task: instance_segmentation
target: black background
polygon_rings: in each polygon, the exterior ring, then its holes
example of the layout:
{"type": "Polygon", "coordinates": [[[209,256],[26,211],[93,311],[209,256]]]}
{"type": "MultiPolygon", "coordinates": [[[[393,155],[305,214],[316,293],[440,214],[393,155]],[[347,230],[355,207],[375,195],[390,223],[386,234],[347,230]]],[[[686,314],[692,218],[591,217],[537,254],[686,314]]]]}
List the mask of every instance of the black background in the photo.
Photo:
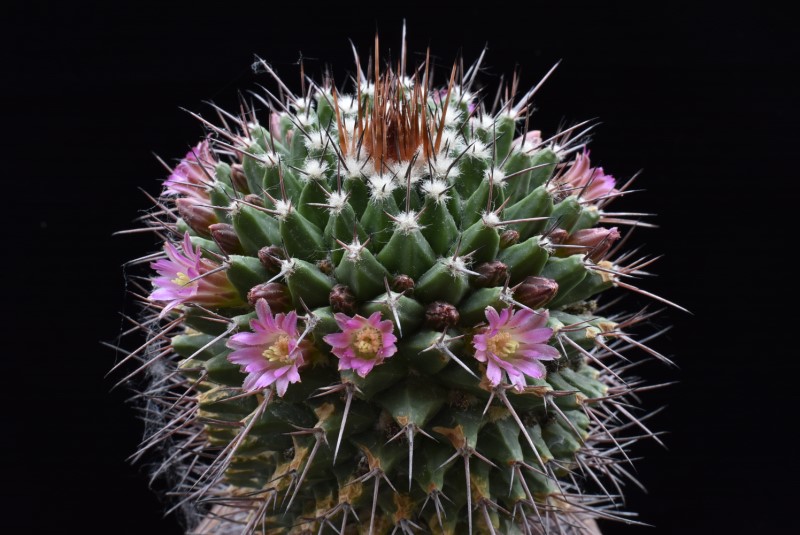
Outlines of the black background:
{"type": "Polygon", "coordinates": [[[251,89],[265,77],[251,72],[254,53],[268,60],[295,86],[300,84],[296,63],[302,50],[307,72],[317,77],[329,63],[340,82],[352,71],[349,37],[366,57],[378,28],[384,48],[397,57],[402,18],[408,19],[410,50],[421,52],[430,44],[442,76],[461,49],[468,62],[488,43],[486,86],[520,65],[523,86],[531,86],[557,59],[565,60],[537,97],[533,124],[547,134],[566,123],[597,117],[603,121],[592,144],[592,159],[618,178],[645,169],[637,185],[646,190],[620,203],[619,208],[657,212],[658,229],[638,232],[631,240],[649,254],[665,254],[652,270],[660,276],[641,285],[692,309],[692,316],[669,309],[659,321],[675,328],[653,345],[676,359],[679,371],[653,365],[642,371],[654,382],[680,380],[678,385],[643,398],[648,406],[669,405],[651,426],[666,432],[667,451],[651,443],[638,447],[638,474],[650,493],[630,487],[628,506],[656,528],[604,525],[605,534],[746,533],[790,529],[789,514],[797,499],[796,389],[791,386],[799,371],[796,346],[796,264],[787,256],[796,251],[797,89],[790,82],[798,72],[796,29],[787,16],[763,4],[704,6],[643,2],[637,7],[571,1],[557,7],[551,2],[528,2],[523,8],[496,1],[477,8],[435,5],[329,2],[323,7],[300,2],[163,6],[128,3],[6,6],[3,18],[3,213],[3,315],[2,388],[3,523],[33,534],[71,529],[81,533],[179,533],[175,519],[161,519],[162,504],[148,488],[143,469],[125,464],[143,432],[122,391],[108,392],[114,381],[103,377],[117,357],[98,342],[114,339],[124,323],[116,312],[127,309],[121,264],[156,247],[150,237],[111,237],[112,232],[127,228],[148,202],[138,187],[156,195],[165,174],[150,152],[174,162],[204,131],[179,106],[211,114],[203,99],[234,109],[237,89],[251,89]]]}

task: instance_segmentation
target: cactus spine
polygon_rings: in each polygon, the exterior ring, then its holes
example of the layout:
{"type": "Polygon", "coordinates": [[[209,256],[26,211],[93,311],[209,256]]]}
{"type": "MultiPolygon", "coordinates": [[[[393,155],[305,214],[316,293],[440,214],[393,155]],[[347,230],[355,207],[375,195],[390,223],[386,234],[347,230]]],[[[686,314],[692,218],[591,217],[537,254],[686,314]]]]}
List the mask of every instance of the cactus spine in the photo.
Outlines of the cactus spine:
{"type": "Polygon", "coordinates": [[[528,127],[532,90],[520,97],[509,87],[492,108],[474,92],[479,63],[464,71],[454,66],[443,88],[432,84],[429,60],[407,77],[404,53],[398,66],[381,64],[377,40],[368,75],[357,60],[357,84],[346,93],[329,78],[295,96],[264,61],[259,67],[277,79],[283,98],[268,93],[256,98],[269,110],[264,118],[247,108],[237,117],[219,109],[219,125],[201,118],[209,133],[173,170],[146,224],[165,238],[164,252],[153,263],[152,290],[143,302],[150,317],[139,325],[150,337],[130,358],[140,360],[150,379],[143,391],[149,420],[162,423],[147,435],[141,454],[160,444],[169,450],[158,472],[168,473],[191,530],[221,533],[578,533],[584,518],[625,518],[614,511],[628,474],[626,451],[638,436],[653,436],[637,418],[636,383],[622,378],[627,363],[619,352],[634,346],[664,360],[628,333],[648,315],[599,313],[598,294],[616,287],[639,291],[627,281],[647,264],[616,251],[620,225],[635,223],[605,209],[625,188],[590,162],[585,146],[586,124],[567,128],[546,139],[528,127]]]}

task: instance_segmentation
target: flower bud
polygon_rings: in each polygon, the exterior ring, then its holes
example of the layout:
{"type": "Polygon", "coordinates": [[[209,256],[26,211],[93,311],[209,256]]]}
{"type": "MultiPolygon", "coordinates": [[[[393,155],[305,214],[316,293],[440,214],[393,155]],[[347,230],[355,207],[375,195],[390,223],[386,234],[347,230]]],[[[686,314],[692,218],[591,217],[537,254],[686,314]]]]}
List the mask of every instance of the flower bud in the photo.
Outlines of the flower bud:
{"type": "Polygon", "coordinates": [[[491,287],[498,286],[504,283],[506,279],[508,270],[507,265],[500,261],[495,260],[490,262],[485,262],[478,265],[473,269],[480,275],[474,280],[474,285],[478,287],[491,287]]]}
{"type": "Polygon", "coordinates": [[[233,186],[236,191],[241,193],[245,193],[249,192],[249,188],[246,176],[243,170],[242,164],[235,163],[231,165],[231,170],[230,175],[231,181],[233,186]]]}
{"type": "Polygon", "coordinates": [[[329,257],[326,257],[316,262],[316,265],[320,271],[327,275],[332,276],[334,271],[334,265],[329,257]]]}
{"type": "Polygon", "coordinates": [[[538,146],[542,143],[541,130],[530,130],[524,136],[520,136],[514,139],[512,143],[512,146],[520,150],[525,150],[534,148],[538,146]]]}
{"type": "Polygon", "coordinates": [[[520,235],[518,231],[509,229],[500,234],[500,248],[503,249],[507,248],[515,244],[519,241],[520,235]]]}
{"type": "Polygon", "coordinates": [[[610,249],[614,242],[620,238],[620,234],[616,226],[610,229],[600,228],[585,229],[577,231],[568,238],[564,244],[583,247],[586,249],[579,251],[588,255],[589,259],[595,262],[600,261],[610,249]]]}
{"type": "Polygon", "coordinates": [[[265,205],[263,199],[259,196],[255,194],[248,194],[243,199],[246,203],[263,208],[265,205]]]}
{"type": "Polygon", "coordinates": [[[534,276],[528,276],[521,283],[514,288],[513,293],[514,300],[534,310],[542,307],[552,300],[558,292],[558,286],[557,282],[549,278],[534,276]]]}
{"type": "Polygon", "coordinates": [[[224,223],[216,223],[209,226],[209,230],[213,239],[225,254],[242,254],[243,250],[237,234],[236,233],[232,225],[224,223]]]}
{"type": "Polygon", "coordinates": [[[396,292],[400,293],[411,290],[415,287],[415,282],[412,278],[407,275],[402,274],[396,276],[392,281],[391,285],[391,289],[396,292]]]}
{"type": "Polygon", "coordinates": [[[460,317],[458,310],[452,304],[441,301],[436,301],[427,306],[425,313],[425,321],[427,326],[435,330],[440,331],[453,327],[458,324],[460,317]]]}
{"type": "Polygon", "coordinates": [[[274,275],[281,271],[281,261],[285,259],[285,257],[283,249],[274,245],[262,248],[258,251],[257,255],[262,265],[265,267],[269,274],[274,275]]]}
{"type": "Polygon", "coordinates": [[[210,237],[209,226],[218,222],[217,216],[212,208],[201,204],[202,201],[187,197],[175,199],[175,201],[178,211],[181,217],[189,227],[199,234],[205,237],[210,237]]]}
{"type": "Polygon", "coordinates": [[[568,237],[568,232],[561,228],[553,228],[547,235],[547,239],[553,244],[563,244],[568,237]]]}
{"type": "Polygon", "coordinates": [[[289,289],[286,285],[279,283],[262,283],[251,288],[247,295],[248,302],[254,306],[259,299],[265,299],[273,313],[282,312],[289,312],[292,308],[292,301],[289,289]]]}
{"type": "Polygon", "coordinates": [[[356,311],[356,302],[355,297],[352,291],[348,286],[341,284],[336,284],[330,292],[329,300],[331,307],[334,312],[340,312],[349,315],[353,315],[356,311]]]}

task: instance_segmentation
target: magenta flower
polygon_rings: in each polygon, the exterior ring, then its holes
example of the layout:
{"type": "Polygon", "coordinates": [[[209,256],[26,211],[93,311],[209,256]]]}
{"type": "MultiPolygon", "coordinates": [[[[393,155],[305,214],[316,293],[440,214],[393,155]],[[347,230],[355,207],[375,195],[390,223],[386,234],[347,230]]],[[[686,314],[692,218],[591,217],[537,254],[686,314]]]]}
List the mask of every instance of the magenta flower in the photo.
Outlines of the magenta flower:
{"type": "Polygon", "coordinates": [[[558,359],[560,355],[556,348],[546,344],[553,334],[553,330],[544,326],[548,319],[548,312],[535,313],[529,310],[522,309],[515,312],[508,308],[502,310],[499,314],[493,307],[489,306],[485,310],[488,326],[473,337],[473,344],[476,350],[475,357],[478,361],[487,363],[486,376],[492,386],[498,386],[503,381],[503,371],[508,376],[508,380],[518,391],[522,391],[527,384],[524,375],[536,378],[543,378],[546,374],[546,369],[540,361],[558,359]]]}
{"type": "Polygon", "coordinates": [[[324,336],[323,340],[332,346],[332,353],[339,358],[339,370],[353,369],[360,377],[365,377],[374,367],[393,355],[397,350],[396,344],[397,339],[393,333],[393,323],[389,320],[380,321],[381,313],[376,311],[368,319],[356,314],[353,318],[341,313],[336,313],[335,319],[342,332],[324,336]]]}
{"type": "Polygon", "coordinates": [[[150,267],[157,272],[158,276],[153,278],[154,290],[148,298],[154,301],[162,301],[167,303],[160,315],[164,315],[177,306],[189,302],[205,306],[220,307],[238,306],[243,304],[239,295],[228,279],[224,271],[209,272],[217,270],[220,266],[202,256],[200,247],[193,248],[188,231],[184,236],[181,250],[174,243],[166,242],[164,246],[167,257],[151,263],[150,267]]]}
{"type": "Polygon", "coordinates": [[[257,318],[249,321],[253,332],[237,333],[230,338],[226,345],[234,351],[226,358],[231,362],[241,366],[241,371],[248,373],[242,386],[247,392],[263,389],[275,384],[278,395],[283,397],[290,383],[300,382],[299,368],[305,364],[305,352],[311,348],[311,343],[307,340],[298,341],[299,335],[297,328],[297,314],[293,311],[286,314],[280,313],[273,316],[267,300],[259,299],[256,303],[257,318]]]}
{"type": "Polygon", "coordinates": [[[203,200],[208,200],[207,186],[212,179],[208,178],[213,175],[217,163],[211,153],[208,141],[204,140],[186,154],[164,183],[164,195],[183,195],[203,200]]]}
{"type": "Polygon", "coordinates": [[[576,158],[569,170],[557,183],[565,185],[570,189],[570,193],[578,195],[584,200],[591,201],[605,197],[618,191],[614,189],[616,182],[613,176],[605,174],[602,167],[592,168],[589,157],[589,151],[584,152],[576,155],[576,158]]]}

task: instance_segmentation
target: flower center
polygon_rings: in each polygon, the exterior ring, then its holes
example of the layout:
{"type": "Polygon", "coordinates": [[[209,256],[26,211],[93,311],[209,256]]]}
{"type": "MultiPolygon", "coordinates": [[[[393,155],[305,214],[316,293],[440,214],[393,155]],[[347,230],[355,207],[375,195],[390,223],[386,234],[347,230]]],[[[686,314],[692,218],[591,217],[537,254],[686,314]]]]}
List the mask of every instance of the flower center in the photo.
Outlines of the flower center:
{"type": "Polygon", "coordinates": [[[275,362],[283,364],[290,364],[294,361],[289,356],[289,346],[290,338],[286,335],[281,335],[272,345],[262,352],[262,355],[271,362],[275,362]]]}
{"type": "Polygon", "coordinates": [[[487,340],[487,349],[498,357],[501,358],[507,358],[515,353],[519,346],[519,342],[513,339],[510,333],[506,331],[501,331],[487,340]]]}
{"type": "Polygon", "coordinates": [[[191,283],[191,279],[186,273],[182,272],[178,272],[176,277],[170,281],[175,285],[184,287],[191,283]]]}
{"type": "Polygon", "coordinates": [[[375,328],[370,326],[366,326],[354,332],[352,345],[358,358],[363,359],[372,359],[376,357],[377,353],[381,348],[383,343],[381,332],[375,328]]]}

